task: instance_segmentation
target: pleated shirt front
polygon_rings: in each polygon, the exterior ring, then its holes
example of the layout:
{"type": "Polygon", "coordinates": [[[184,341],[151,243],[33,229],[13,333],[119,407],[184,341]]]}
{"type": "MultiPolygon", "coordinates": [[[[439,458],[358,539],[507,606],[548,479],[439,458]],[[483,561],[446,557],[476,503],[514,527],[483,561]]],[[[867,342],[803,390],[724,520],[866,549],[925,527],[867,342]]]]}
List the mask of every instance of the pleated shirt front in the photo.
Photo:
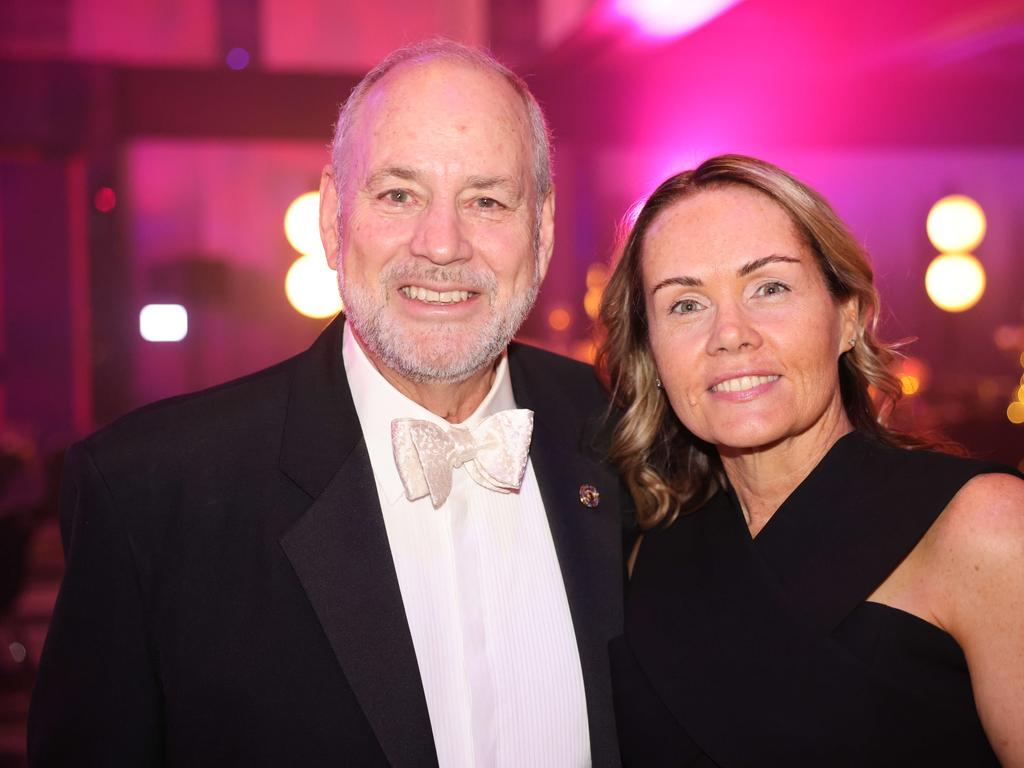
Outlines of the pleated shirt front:
{"type": "MultiPolygon", "coordinates": [[[[543,502],[531,461],[519,493],[501,493],[478,486],[462,466],[453,471],[452,493],[441,507],[434,510],[429,497],[408,502],[394,461],[390,435],[392,419],[421,418],[445,427],[453,426],[404,396],[380,375],[346,325],[342,356],[372,466],[386,529],[419,668],[440,766],[589,766],[590,744],[583,680],[569,606],[543,502]]],[[[473,414],[459,426],[471,429],[495,412],[516,407],[505,357],[499,361],[491,390],[473,414]]]]}

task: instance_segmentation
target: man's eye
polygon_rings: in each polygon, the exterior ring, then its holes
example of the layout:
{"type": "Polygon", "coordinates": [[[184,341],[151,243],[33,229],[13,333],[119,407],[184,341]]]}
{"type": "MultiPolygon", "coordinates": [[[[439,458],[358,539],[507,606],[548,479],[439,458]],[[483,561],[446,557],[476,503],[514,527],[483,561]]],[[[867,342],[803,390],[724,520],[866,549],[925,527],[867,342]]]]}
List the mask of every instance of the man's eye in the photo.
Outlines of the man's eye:
{"type": "Polygon", "coordinates": [[[681,314],[688,314],[700,311],[704,308],[702,304],[694,299],[683,299],[672,304],[670,308],[670,313],[681,314]]]}
{"type": "Polygon", "coordinates": [[[390,202],[397,204],[403,204],[409,202],[411,198],[410,194],[406,190],[396,189],[394,190],[389,190],[382,195],[382,198],[390,202]]]}
{"type": "Polygon", "coordinates": [[[477,199],[476,203],[479,208],[488,209],[494,209],[503,207],[501,203],[494,199],[489,197],[482,197],[477,199]]]}

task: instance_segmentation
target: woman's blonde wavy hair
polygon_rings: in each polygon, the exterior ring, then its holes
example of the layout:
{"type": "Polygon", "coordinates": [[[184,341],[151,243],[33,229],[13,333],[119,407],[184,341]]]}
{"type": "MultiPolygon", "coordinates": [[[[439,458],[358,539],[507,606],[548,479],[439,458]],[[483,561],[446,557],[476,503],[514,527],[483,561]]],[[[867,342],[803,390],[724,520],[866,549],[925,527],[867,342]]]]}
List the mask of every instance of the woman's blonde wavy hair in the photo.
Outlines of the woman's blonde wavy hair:
{"type": "Polygon", "coordinates": [[[855,429],[861,430],[892,446],[921,447],[934,444],[885,425],[884,418],[902,395],[899,379],[888,369],[896,354],[894,345],[885,344],[875,335],[880,303],[867,255],[826,201],[816,192],[773,164],[747,156],[723,155],[709,159],[695,169],[674,175],[661,184],[643,205],[624,242],[621,255],[604,294],[599,316],[606,336],[598,353],[598,367],[606,378],[615,403],[623,412],[609,451],[635,498],[637,521],[644,530],[701,507],[724,482],[724,472],[714,447],[698,439],[681,424],[657,383],[657,372],[650,352],[641,268],[645,235],[659,214],[680,200],[708,190],[732,185],[747,187],[768,196],[785,211],[812,250],[830,293],[838,303],[854,297],[858,308],[856,344],[839,359],[839,379],[843,406],[855,429]]]}

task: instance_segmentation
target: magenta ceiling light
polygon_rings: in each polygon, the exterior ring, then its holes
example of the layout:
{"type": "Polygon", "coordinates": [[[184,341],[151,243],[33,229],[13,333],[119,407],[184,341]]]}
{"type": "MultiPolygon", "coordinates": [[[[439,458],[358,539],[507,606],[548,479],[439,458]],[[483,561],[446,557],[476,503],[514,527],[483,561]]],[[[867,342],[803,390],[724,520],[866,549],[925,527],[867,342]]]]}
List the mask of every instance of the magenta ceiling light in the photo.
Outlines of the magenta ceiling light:
{"type": "Polygon", "coordinates": [[[678,37],[702,26],[733,6],[738,4],[742,0],[613,0],[612,9],[615,14],[632,23],[642,34],[658,38],[678,37]]]}

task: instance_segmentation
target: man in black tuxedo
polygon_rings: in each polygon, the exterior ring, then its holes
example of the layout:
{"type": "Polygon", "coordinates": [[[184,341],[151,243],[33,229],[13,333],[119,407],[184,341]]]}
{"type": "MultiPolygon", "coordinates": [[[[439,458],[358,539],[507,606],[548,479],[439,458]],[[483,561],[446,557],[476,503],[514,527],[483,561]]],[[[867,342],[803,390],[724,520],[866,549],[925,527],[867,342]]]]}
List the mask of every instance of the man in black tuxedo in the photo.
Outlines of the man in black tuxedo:
{"type": "Polygon", "coordinates": [[[321,232],[346,308],[309,350],[270,369],[212,389],[144,407],[70,449],[61,510],[67,569],[42,657],[29,723],[30,762],[35,766],[246,765],[617,765],[606,646],[622,624],[622,491],[594,442],[606,402],[588,366],[509,342],[533,303],[553,249],[553,202],[547,132],[539,108],[522,80],[483,53],[437,40],[395,52],[367,76],[343,107],[321,187],[321,232]]]}

